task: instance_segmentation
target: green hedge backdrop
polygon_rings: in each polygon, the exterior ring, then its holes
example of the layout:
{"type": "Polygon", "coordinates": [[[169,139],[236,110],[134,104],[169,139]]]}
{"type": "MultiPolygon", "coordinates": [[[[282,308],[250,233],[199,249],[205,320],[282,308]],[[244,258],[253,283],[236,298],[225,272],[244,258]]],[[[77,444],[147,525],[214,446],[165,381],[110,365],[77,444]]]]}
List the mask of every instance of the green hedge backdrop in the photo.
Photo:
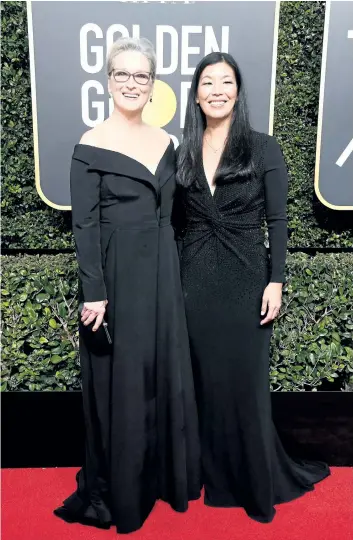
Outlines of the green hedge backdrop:
{"type": "MultiPolygon", "coordinates": [[[[329,210],[318,201],[314,193],[314,174],[322,44],[325,7],[324,2],[281,2],[274,131],[282,147],[289,170],[290,184],[288,203],[290,241],[289,248],[353,248],[352,213],[329,210]]],[[[61,390],[78,389],[80,384],[75,313],[77,280],[74,256],[70,254],[39,256],[9,256],[3,258],[3,353],[2,390],[61,390]]],[[[352,384],[353,356],[351,337],[353,327],[352,314],[353,308],[352,253],[308,255],[298,253],[289,255],[288,265],[289,279],[285,294],[285,307],[275,330],[271,368],[272,390],[350,389],[352,384]]],[[[70,213],[51,209],[42,202],[35,189],[27,26],[25,2],[2,2],[2,160],[3,182],[2,219],[2,244],[5,249],[61,250],[73,247],[70,213]]]]}
{"type": "MultiPolygon", "coordinates": [[[[79,388],[79,376],[77,322],[77,282],[75,257],[69,253],[52,256],[5,256],[3,262],[4,281],[7,287],[3,292],[3,390],[66,390],[79,388]]],[[[288,284],[285,289],[284,302],[280,318],[275,327],[272,349],[270,376],[273,390],[304,390],[317,389],[325,380],[332,383],[337,380],[334,388],[348,388],[353,378],[353,351],[351,340],[353,325],[353,274],[348,271],[353,259],[352,254],[319,254],[313,257],[300,253],[288,255],[288,284]]]]}

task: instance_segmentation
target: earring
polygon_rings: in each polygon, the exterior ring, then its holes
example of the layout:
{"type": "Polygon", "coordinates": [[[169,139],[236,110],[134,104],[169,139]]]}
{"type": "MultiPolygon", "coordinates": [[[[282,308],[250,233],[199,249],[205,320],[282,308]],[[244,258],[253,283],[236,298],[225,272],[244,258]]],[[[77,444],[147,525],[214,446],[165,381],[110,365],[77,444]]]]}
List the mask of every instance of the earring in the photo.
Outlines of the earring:
{"type": "Polygon", "coordinates": [[[149,101],[152,103],[152,96],[151,96],[149,101]]]}

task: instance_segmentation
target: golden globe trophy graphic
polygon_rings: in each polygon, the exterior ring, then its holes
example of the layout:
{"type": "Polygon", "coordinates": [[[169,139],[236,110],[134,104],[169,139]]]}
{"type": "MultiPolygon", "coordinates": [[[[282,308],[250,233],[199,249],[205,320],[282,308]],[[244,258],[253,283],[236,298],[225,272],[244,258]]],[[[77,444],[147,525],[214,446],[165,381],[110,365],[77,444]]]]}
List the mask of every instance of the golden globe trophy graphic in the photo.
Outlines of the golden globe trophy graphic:
{"type": "Polygon", "coordinates": [[[143,112],[143,121],[150,125],[162,128],[171,122],[175,115],[177,108],[177,98],[172,88],[166,83],[160,80],[156,80],[154,84],[153,95],[152,102],[148,102],[143,112]]]}

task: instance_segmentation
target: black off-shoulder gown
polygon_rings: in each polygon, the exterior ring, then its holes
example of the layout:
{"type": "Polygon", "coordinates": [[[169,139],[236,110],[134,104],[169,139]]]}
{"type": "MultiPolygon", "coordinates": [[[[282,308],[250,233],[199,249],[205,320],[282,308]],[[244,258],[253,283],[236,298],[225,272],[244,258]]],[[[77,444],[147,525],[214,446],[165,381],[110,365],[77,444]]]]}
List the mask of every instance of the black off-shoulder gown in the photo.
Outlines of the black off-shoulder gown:
{"type": "MultiPolygon", "coordinates": [[[[260,326],[261,299],[268,282],[284,282],[287,236],[286,202],[287,192],[287,172],[280,148],[275,139],[253,131],[253,150],[255,173],[250,179],[235,178],[233,183],[222,185],[221,178],[212,197],[204,172],[200,173],[199,188],[181,189],[178,199],[183,204],[184,218],[181,254],[181,270],[193,364],[200,425],[203,481],[205,486],[205,503],[211,506],[231,507],[240,506],[253,518],[261,522],[271,522],[275,513],[274,504],[291,500],[313,488],[313,484],[329,475],[328,466],[319,462],[311,463],[295,462],[286,455],[272,423],[269,383],[269,352],[272,324],[260,326]],[[267,220],[270,248],[270,260],[267,254],[263,229],[264,216],[267,220]]],[[[183,209],[177,205],[175,215],[179,219],[183,209]]]]}
{"type": "Polygon", "coordinates": [[[63,519],[106,528],[114,523],[119,533],[128,533],[140,528],[159,497],[178,511],[186,511],[189,500],[200,497],[198,427],[179,263],[171,217],[172,202],[175,189],[175,151],[171,141],[154,174],[139,162],[121,153],[80,144],[75,147],[71,170],[71,183],[73,226],[80,276],[82,301],[95,301],[108,299],[107,312],[108,327],[113,341],[113,349],[104,353],[95,350],[80,331],[80,354],[86,441],[86,461],[77,476],[77,490],[54,512],[63,519]]]}

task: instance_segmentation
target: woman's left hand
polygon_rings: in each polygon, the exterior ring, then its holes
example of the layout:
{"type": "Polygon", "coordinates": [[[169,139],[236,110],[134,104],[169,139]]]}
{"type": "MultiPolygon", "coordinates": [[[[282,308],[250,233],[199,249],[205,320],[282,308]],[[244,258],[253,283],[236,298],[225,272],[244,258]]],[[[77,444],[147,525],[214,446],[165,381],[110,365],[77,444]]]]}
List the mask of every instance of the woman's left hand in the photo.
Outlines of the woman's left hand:
{"type": "Polygon", "coordinates": [[[272,321],[277,317],[280,311],[282,299],[282,291],[283,283],[271,283],[265,288],[262,300],[261,312],[261,316],[267,315],[265,318],[261,320],[260,324],[263,325],[272,321]]]}

